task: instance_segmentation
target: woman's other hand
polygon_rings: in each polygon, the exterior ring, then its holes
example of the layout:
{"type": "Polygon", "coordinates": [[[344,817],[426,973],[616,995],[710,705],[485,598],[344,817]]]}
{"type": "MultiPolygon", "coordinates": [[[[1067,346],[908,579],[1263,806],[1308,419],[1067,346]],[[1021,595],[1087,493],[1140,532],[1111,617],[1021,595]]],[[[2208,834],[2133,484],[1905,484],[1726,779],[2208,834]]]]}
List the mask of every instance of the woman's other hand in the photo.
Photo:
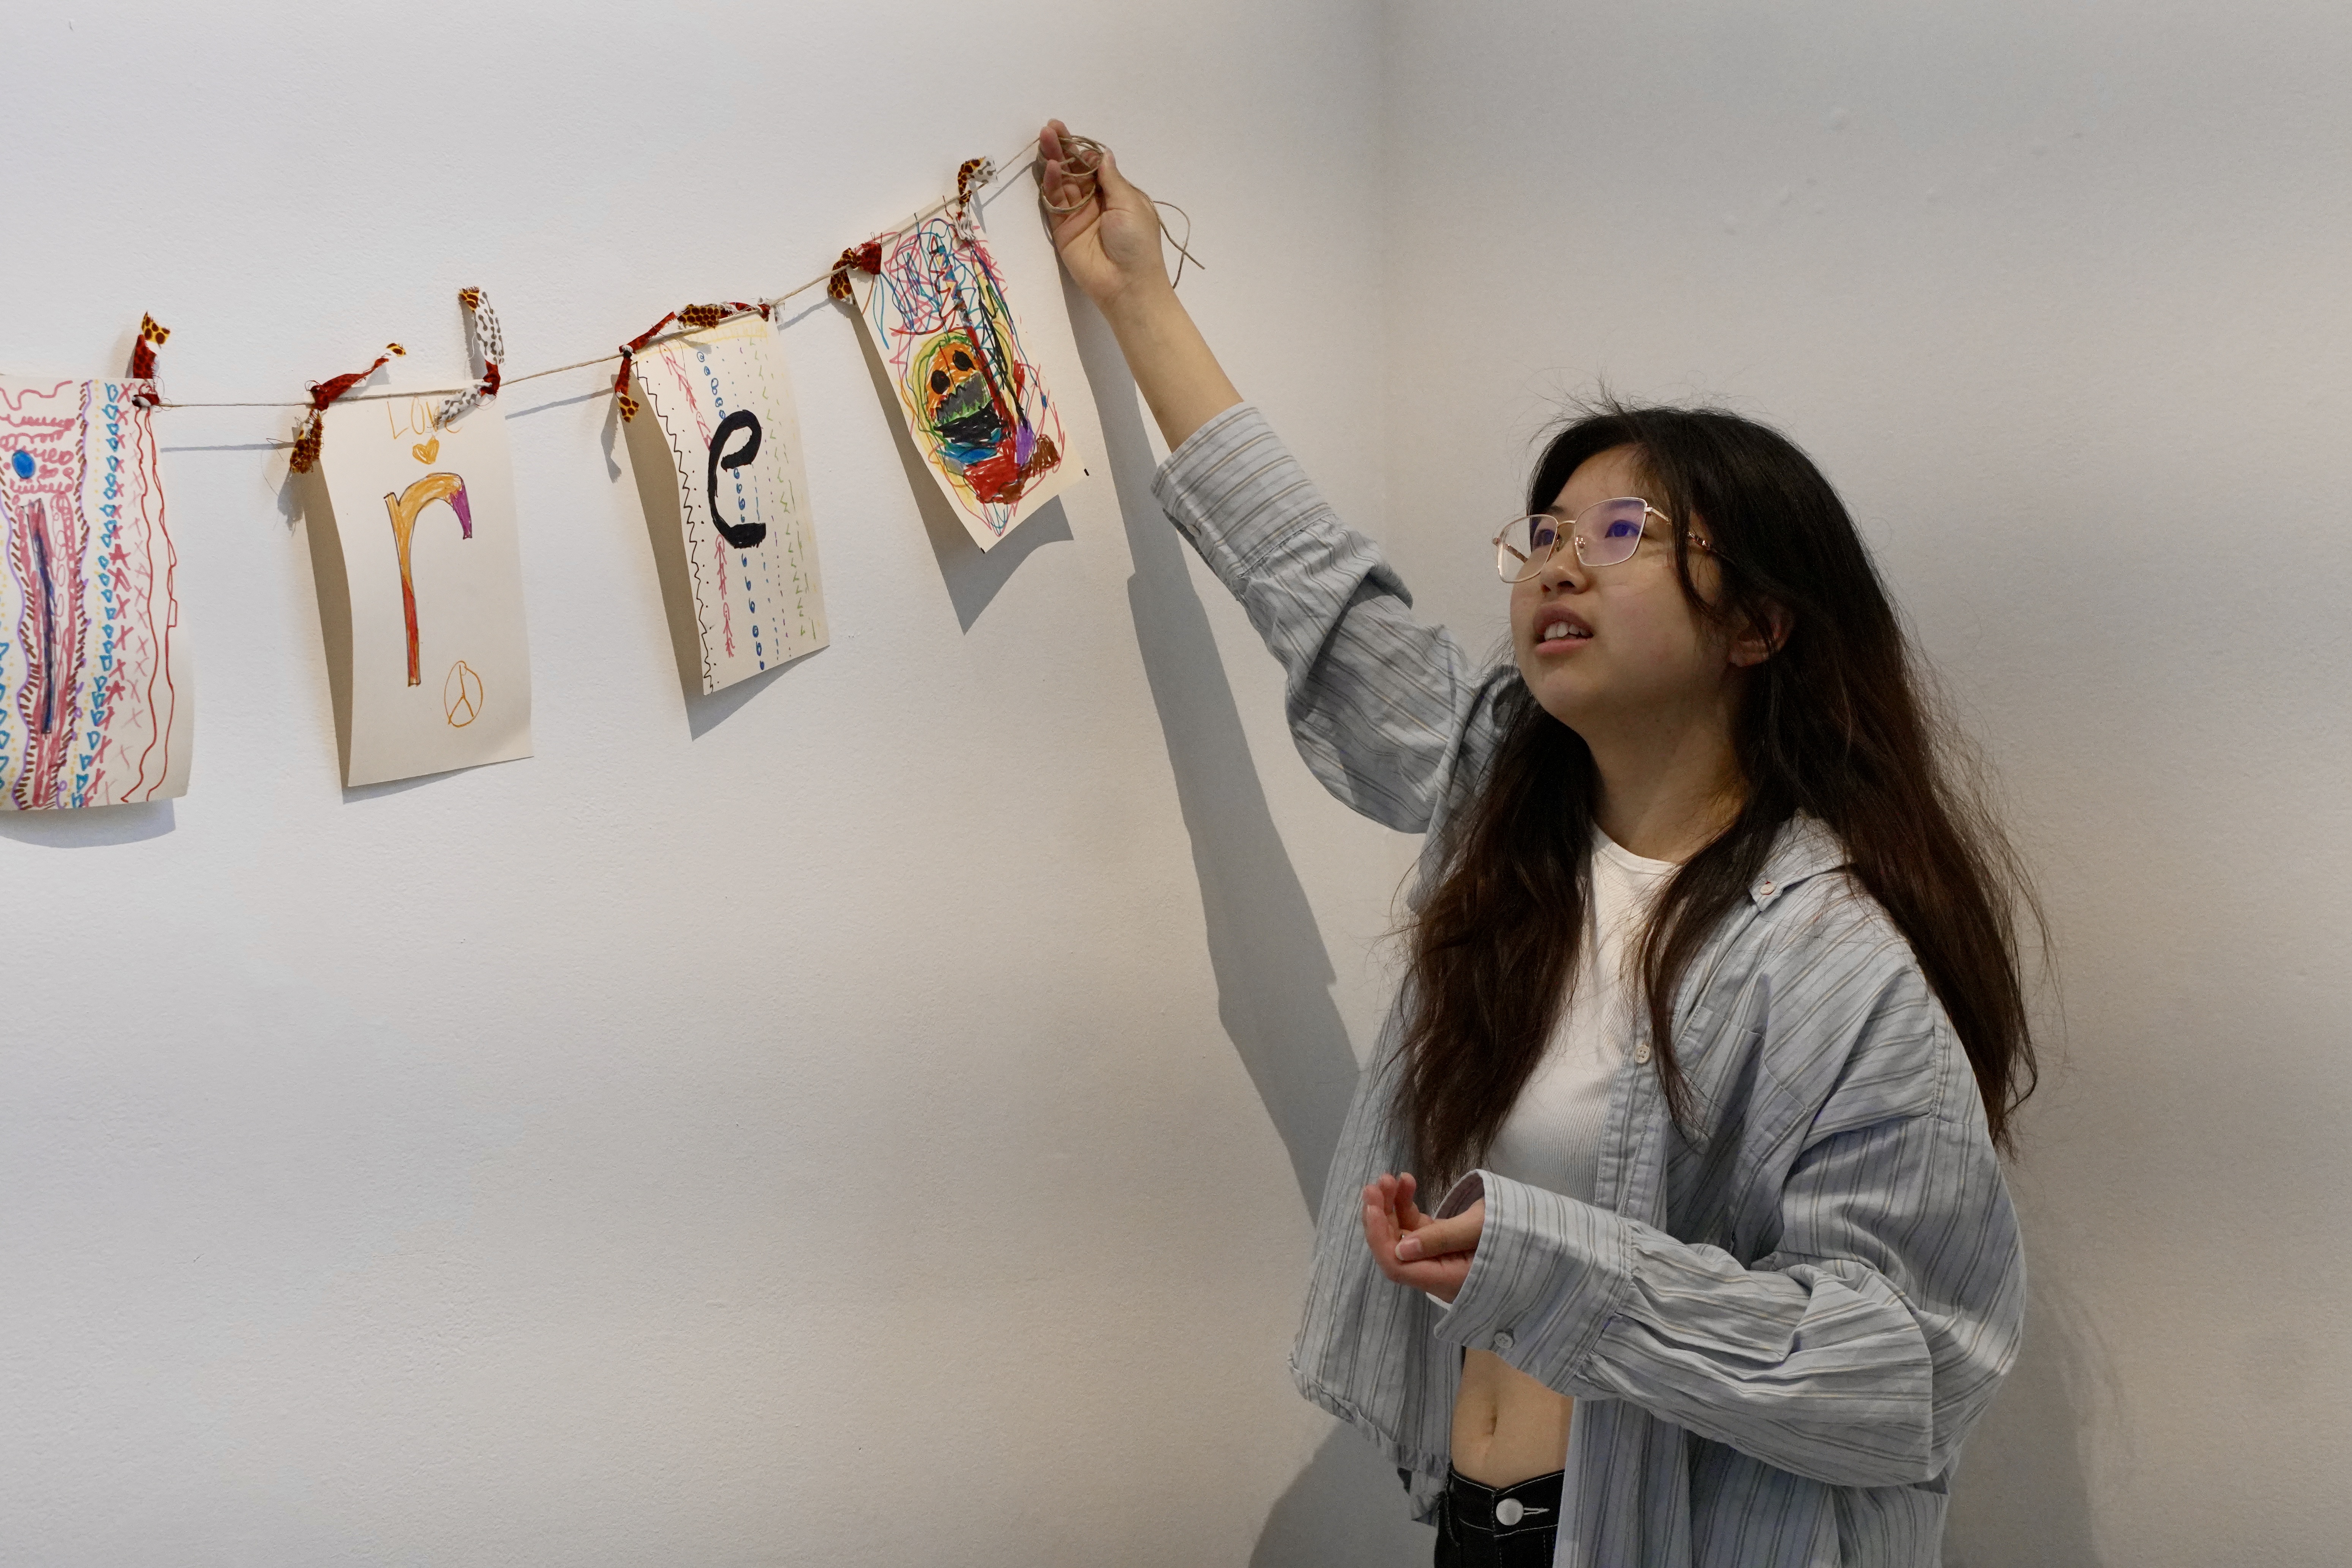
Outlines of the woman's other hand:
{"type": "Polygon", "coordinates": [[[1390,1279],[1452,1302],[1467,1275],[1483,1227],[1484,1202],[1482,1197],[1461,1215],[1442,1220],[1429,1219],[1413,1203],[1417,1179],[1410,1173],[1382,1176],[1363,1189],[1363,1226],[1367,1242],[1381,1272],[1390,1279]]]}
{"type": "Polygon", "coordinates": [[[1144,193],[1122,177],[1108,149],[1101,151],[1099,166],[1087,174],[1087,156],[1066,144],[1067,128],[1058,119],[1047,121],[1038,136],[1045,167],[1041,186],[1055,244],[1067,270],[1099,310],[1111,316],[1122,303],[1170,289],[1157,209],[1144,193]]]}

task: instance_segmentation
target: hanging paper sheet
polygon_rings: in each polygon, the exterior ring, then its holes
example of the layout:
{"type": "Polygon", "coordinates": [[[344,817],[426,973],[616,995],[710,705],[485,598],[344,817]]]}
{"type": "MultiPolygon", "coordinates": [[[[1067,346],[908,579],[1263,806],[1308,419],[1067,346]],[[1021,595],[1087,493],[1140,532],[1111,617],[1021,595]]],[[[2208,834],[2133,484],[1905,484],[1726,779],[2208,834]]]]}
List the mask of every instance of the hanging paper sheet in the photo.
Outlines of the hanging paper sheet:
{"type": "Polygon", "coordinates": [[[902,416],[932,475],[980,547],[986,551],[1079,474],[1059,405],[1029,354],[1005,294],[1003,274],[974,213],[961,217],[941,213],[882,243],[878,273],[852,271],[848,282],[877,353],[894,384],[902,416]]]}
{"type": "Polygon", "coordinates": [[[175,553],[168,535],[149,410],[130,401],[147,382],[0,379],[0,532],[5,532],[5,562],[0,563],[0,808],[96,807],[178,796],[185,792],[192,737],[190,674],[174,582],[175,553]]]}
{"type": "Polygon", "coordinates": [[[436,426],[432,402],[406,398],[339,403],[326,410],[320,471],[328,506],[310,509],[311,538],[347,785],[365,784],[530,755],[530,682],[509,459],[503,420],[492,406],[476,409],[453,425],[436,426]]]}
{"type": "Polygon", "coordinates": [[[824,647],[828,639],[816,546],[791,387],[772,325],[759,314],[749,314],[647,347],[635,355],[634,372],[646,414],[626,423],[632,466],[637,474],[682,675],[694,689],[706,694],[824,647]]]}

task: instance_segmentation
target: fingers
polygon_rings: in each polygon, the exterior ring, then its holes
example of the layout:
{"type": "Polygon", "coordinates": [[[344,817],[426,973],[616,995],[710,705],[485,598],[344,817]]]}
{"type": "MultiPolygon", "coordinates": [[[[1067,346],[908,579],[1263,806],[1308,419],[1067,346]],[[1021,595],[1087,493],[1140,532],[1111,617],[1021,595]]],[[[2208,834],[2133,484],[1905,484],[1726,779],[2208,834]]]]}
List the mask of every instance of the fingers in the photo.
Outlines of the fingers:
{"type": "Polygon", "coordinates": [[[1368,1246],[1385,1271],[1394,1267],[1395,1250],[1400,1236],[1392,1211],[1389,1207],[1378,1185],[1374,1184],[1363,1188],[1361,1220],[1368,1246]]]}
{"type": "Polygon", "coordinates": [[[1417,1188],[1417,1180],[1411,1173],[1403,1173],[1397,1177],[1397,1212],[1401,1229],[1407,1231],[1416,1230],[1428,1221],[1413,1202],[1417,1188]]]}
{"type": "Polygon", "coordinates": [[[1105,210],[1100,184],[1081,162],[1074,167],[1073,152],[1060,121],[1050,121],[1039,137],[1044,163],[1038,191],[1057,246],[1092,227],[1105,210]]]}
{"type": "Polygon", "coordinates": [[[1367,1239],[1377,1255],[1393,1259],[1396,1244],[1404,1232],[1397,1206],[1397,1178],[1384,1174],[1362,1189],[1363,1218],[1367,1239]]]}

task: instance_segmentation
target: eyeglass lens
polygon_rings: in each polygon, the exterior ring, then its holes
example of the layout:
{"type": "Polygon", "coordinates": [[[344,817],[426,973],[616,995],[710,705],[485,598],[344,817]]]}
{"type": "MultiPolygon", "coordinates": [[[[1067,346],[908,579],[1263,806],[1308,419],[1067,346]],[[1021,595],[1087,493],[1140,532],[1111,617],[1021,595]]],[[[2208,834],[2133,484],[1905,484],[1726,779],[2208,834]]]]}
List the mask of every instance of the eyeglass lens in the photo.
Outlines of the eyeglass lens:
{"type": "MultiPolygon", "coordinates": [[[[1570,527],[1579,559],[1587,566],[1609,566],[1630,559],[1640,544],[1648,504],[1639,498],[1619,498],[1595,504],[1577,516],[1570,527]]],[[[1507,582],[1517,583],[1534,576],[1550,557],[1559,542],[1560,521],[1551,514],[1536,514],[1517,519],[1505,528],[1496,542],[1498,574],[1507,582]]]]}
{"type": "Polygon", "coordinates": [[[1545,513],[1516,519],[1505,526],[1496,540],[1496,567],[1499,574],[1506,583],[1517,583],[1534,575],[1549,559],[1557,542],[1558,520],[1545,513]]]}

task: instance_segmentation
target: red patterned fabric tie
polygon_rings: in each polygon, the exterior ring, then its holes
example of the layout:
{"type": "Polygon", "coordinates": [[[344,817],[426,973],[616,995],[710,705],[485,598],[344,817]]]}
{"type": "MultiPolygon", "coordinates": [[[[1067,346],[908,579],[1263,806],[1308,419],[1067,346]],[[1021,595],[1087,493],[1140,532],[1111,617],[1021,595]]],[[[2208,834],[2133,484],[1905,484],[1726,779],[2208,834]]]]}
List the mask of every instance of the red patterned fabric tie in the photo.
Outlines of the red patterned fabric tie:
{"type": "Polygon", "coordinates": [[[322,383],[312,383],[308,388],[312,406],[296,428],[293,453],[289,464],[294,473],[307,473],[316,466],[321,450],[323,435],[322,411],[384,365],[391,357],[404,355],[405,350],[396,342],[388,344],[386,351],[364,370],[340,375],[322,383]]]}

